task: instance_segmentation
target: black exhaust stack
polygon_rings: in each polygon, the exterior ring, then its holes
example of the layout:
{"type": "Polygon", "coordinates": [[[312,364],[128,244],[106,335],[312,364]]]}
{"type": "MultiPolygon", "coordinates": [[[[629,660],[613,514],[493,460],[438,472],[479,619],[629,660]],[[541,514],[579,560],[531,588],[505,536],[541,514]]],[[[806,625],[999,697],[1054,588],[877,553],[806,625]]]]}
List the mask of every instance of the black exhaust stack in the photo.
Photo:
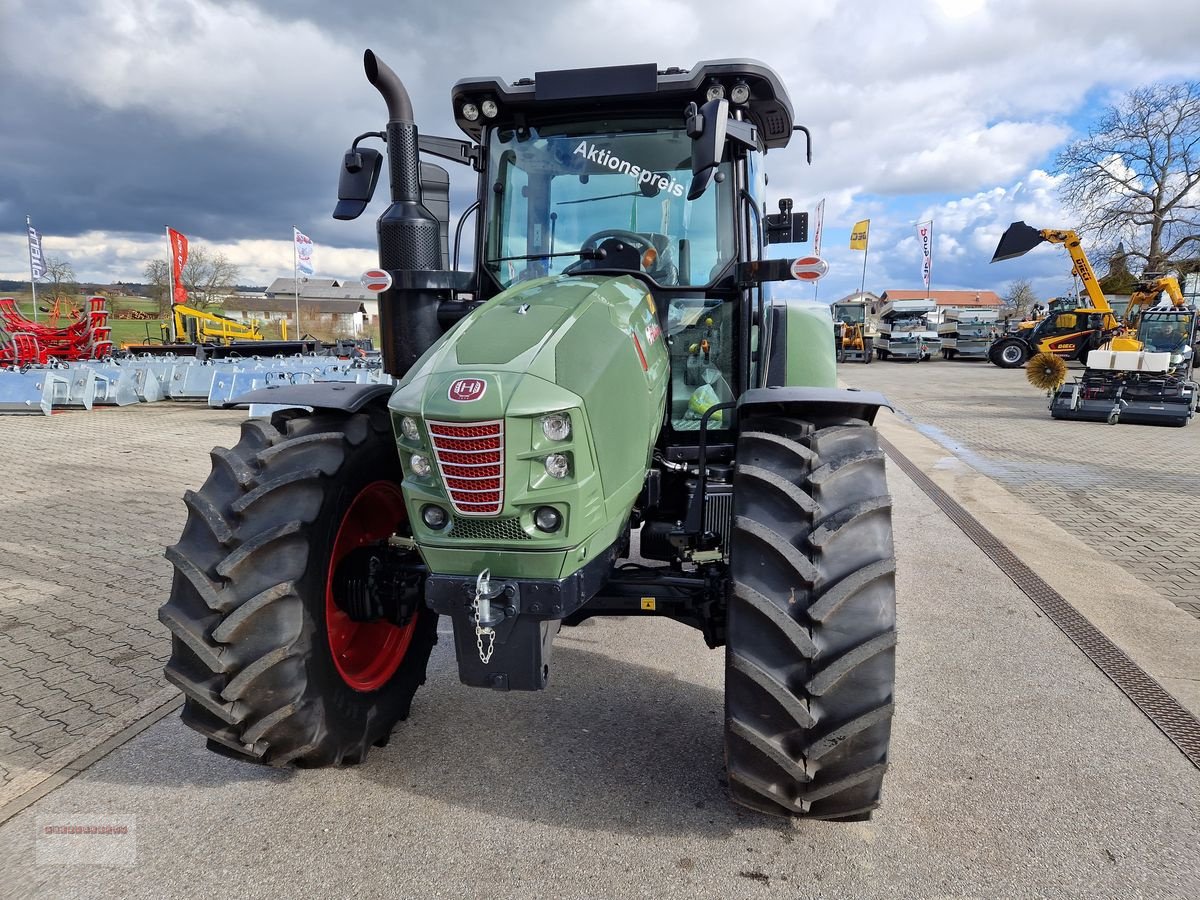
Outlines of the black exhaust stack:
{"type": "MultiPolygon", "coordinates": [[[[410,96],[398,76],[369,49],[363,54],[366,77],[385,99],[389,115],[386,137],[392,203],[379,218],[377,225],[380,266],[383,270],[405,272],[431,272],[443,269],[439,221],[422,205],[418,136],[410,96]]],[[[413,364],[442,334],[437,313],[441,297],[438,292],[420,286],[421,278],[405,279],[401,273],[392,287],[380,296],[379,307],[383,366],[393,376],[403,376],[413,364]]]]}

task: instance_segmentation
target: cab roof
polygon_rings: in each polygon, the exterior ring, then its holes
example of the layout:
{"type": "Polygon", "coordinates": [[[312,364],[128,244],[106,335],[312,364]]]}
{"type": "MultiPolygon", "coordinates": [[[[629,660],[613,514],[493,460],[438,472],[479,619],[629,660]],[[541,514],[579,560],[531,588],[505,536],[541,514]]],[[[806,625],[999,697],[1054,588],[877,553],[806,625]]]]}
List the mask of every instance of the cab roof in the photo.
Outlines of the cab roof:
{"type": "Polygon", "coordinates": [[[793,131],[794,117],[790,99],[778,74],[766,64],[750,59],[725,59],[699,62],[689,69],[674,67],[663,69],[652,63],[632,65],[537,72],[533,78],[523,78],[511,83],[497,77],[469,78],[458,81],[452,89],[453,114],[461,130],[478,143],[484,127],[494,122],[520,124],[524,118],[568,113],[581,119],[624,112],[663,112],[681,117],[688,102],[704,103],[710,86],[721,84],[728,99],[734,86],[743,81],[750,90],[749,100],[740,106],[730,102],[731,110],[745,110],[746,118],[755,125],[765,149],[786,147],[793,131]],[[473,121],[463,116],[463,107],[470,102],[479,109],[484,100],[492,100],[499,109],[492,120],[481,114],[473,121]]]}

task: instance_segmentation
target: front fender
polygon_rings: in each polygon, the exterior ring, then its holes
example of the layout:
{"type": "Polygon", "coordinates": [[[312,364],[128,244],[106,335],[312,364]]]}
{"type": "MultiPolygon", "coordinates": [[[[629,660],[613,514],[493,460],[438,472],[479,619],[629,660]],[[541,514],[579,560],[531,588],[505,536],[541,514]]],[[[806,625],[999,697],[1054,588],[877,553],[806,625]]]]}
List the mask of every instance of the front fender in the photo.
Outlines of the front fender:
{"type": "Polygon", "coordinates": [[[794,386],[780,386],[747,390],[738,400],[739,421],[746,414],[772,413],[803,416],[806,411],[817,411],[824,414],[843,414],[850,417],[862,419],[872,424],[880,407],[894,409],[883,394],[850,388],[845,389],[837,388],[794,386]]]}

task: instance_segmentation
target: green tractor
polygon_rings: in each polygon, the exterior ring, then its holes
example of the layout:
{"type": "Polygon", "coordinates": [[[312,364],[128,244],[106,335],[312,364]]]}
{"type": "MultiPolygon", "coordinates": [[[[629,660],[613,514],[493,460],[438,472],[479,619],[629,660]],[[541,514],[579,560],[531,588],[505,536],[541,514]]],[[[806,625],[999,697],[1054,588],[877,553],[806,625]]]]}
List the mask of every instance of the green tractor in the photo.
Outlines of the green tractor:
{"type": "Polygon", "coordinates": [[[378,221],[380,266],[363,277],[379,293],[383,357],[396,385],[321,384],[272,388],[239,399],[282,407],[270,420],[248,419],[236,447],[212,451],[213,471],[201,489],[184,495],[189,515],[180,541],[166,551],[176,575],[160,617],[174,637],[165,676],[185,694],[183,721],[206,737],[210,749],[250,762],[309,767],[359,763],[407,717],[436,639],[438,617],[450,619],[461,682],[498,691],[543,689],[550,677],[554,636],[594,616],[665,616],[696,628],[709,648],[725,647],[725,746],[732,799],[768,814],[864,820],[879,803],[894,705],[895,561],[884,461],[872,423],[884,397],[837,387],[829,310],[772,294],[773,282],[820,276],[820,259],[768,259],[767,245],[806,239],[807,218],[784,200],[767,215],[763,155],[786,147],[799,127],[779,76],[757,61],[725,60],[660,71],[654,64],[546,72],[511,83],[491,78],[460,80],[452,90],[453,112],[466,140],[418,135],[408,94],[394,72],[367,50],[366,75],[388,103],[387,130],[360,135],[342,162],[336,219],[354,218],[367,207],[382,167],[382,154],[361,142],[385,140],[392,202],[378,221]],[[421,158],[434,156],[461,164],[477,177],[472,270],[458,270],[464,216],[450,245],[446,170],[421,158]]]}

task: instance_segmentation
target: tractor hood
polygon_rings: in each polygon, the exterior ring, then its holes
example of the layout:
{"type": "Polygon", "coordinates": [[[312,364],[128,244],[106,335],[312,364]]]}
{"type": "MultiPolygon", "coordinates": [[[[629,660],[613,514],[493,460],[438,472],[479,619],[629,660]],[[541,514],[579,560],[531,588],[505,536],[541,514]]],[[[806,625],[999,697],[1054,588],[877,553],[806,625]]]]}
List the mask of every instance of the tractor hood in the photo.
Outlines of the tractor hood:
{"type": "MultiPolygon", "coordinates": [[[[518,284],[481,306],[430,348],[401,381],[390,407],[436,420],[475,421],[536,414],[577,406],[606,371],[613,356],[624,358],[623,371],[637,370],[637,378],[624,386],[644,395],[666,374],[666,353],[659,338],[652,300],[644,284],[632,276],[553,276],[518,284]],[[640,366],[639,353],[655,360],[656,373],[640,366]],[[636,329],[638,347],[630,337],[636,329]]],[[[629,403],[643,411],[638,397],[629,396],[629,403]]],[[[647,422],[657,435],[658,422],[647,422]]]]}
{"type": "Polygon", "coordinates": [[[473,576],[486,566],[498,575],[562,579],[615,544],[644,482],[665,411],[669,360],[654,301],[643,283],[629,275],[552,276],[519,284],[477,308],[429,349],[400,383],[389,401],[404,478],[402,485],[414,535],[431,573],[473,576]],[[538,526],[537,513],[556,516],[554,527],[538,526]]]}

